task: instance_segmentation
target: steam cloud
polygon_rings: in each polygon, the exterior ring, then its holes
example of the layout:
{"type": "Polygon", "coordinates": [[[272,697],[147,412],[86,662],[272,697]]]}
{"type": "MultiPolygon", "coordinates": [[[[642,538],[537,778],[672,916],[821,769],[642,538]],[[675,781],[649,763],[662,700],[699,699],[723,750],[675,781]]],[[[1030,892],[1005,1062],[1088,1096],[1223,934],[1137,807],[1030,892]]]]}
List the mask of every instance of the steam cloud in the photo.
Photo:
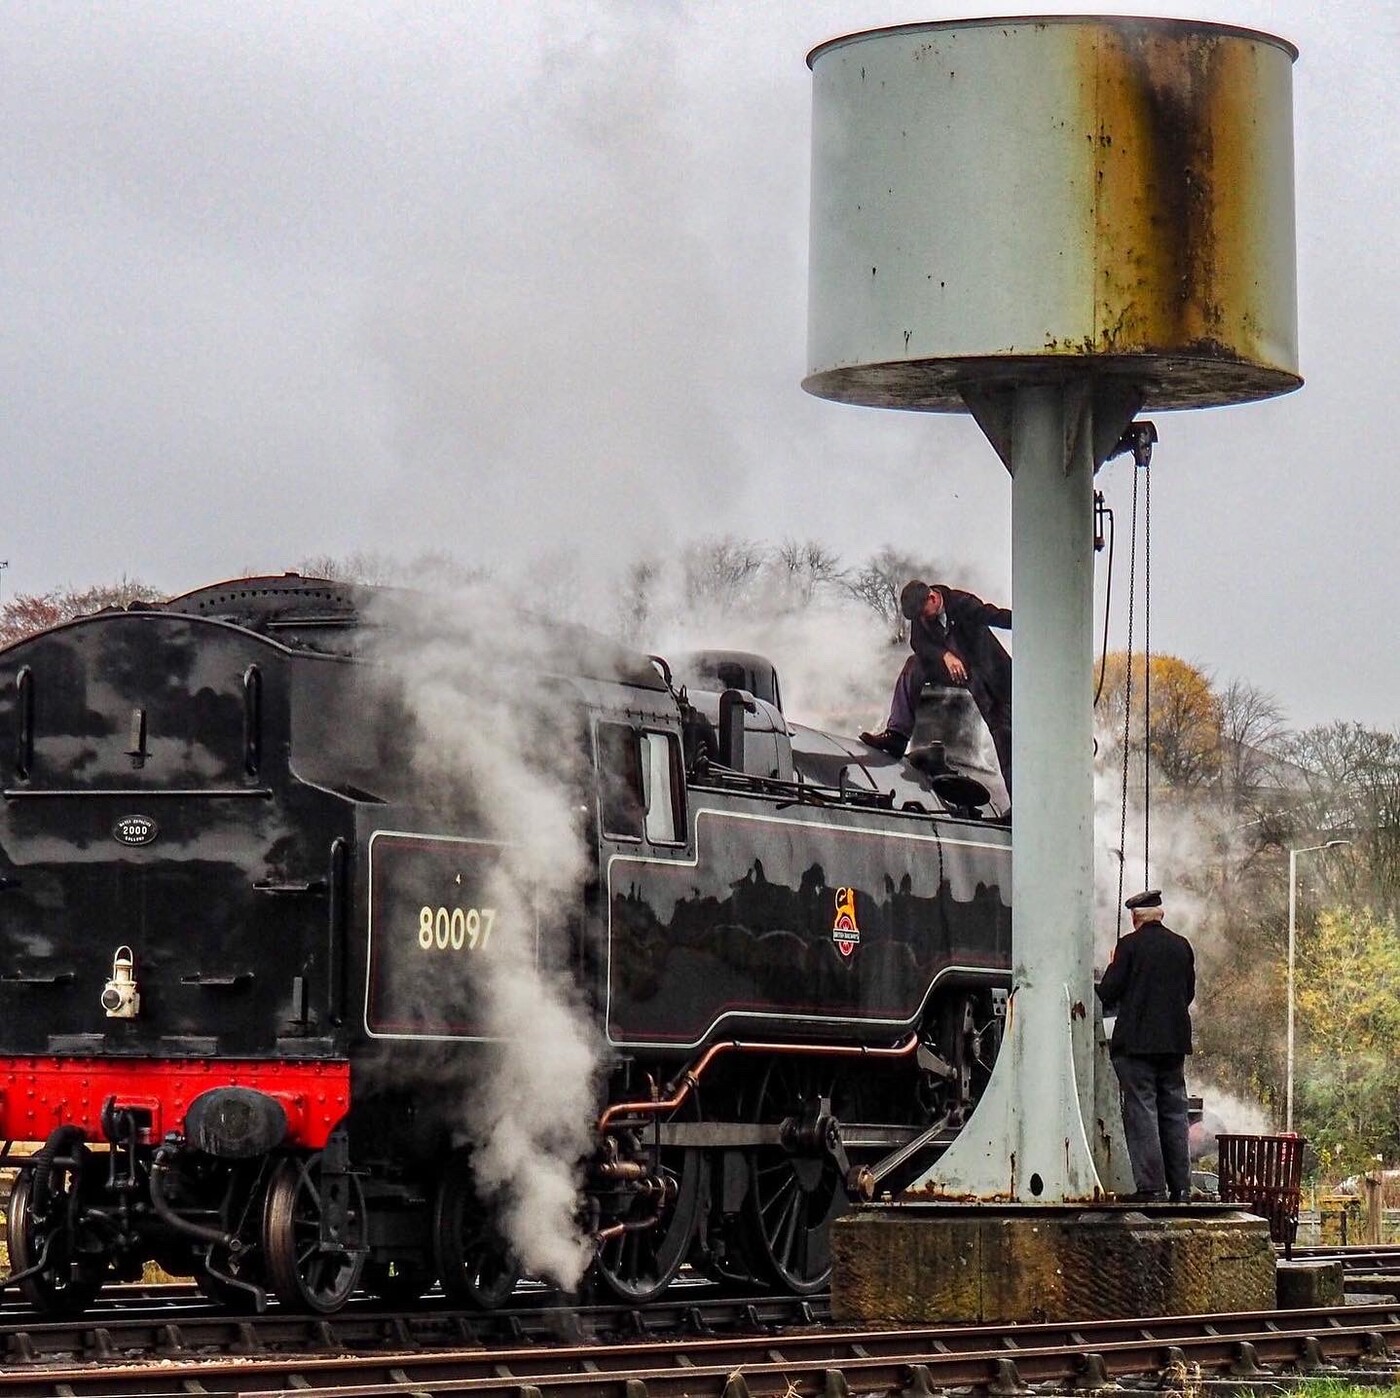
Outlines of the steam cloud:
{"type": "Polygon", "coordinates": [[[1169,902],[1168,922],[1195,941],[1199,953],[1202,939],[1213,926],[1209,902],[1198,890],[1204,876],[1237,858],[1229,813],[1202,802],[1182,801],[1181,796],[1153,801],[1149,814],[1143,811],[1140,788],[1133,790],[1131,773],[1126,812],[1123,807],[1121,766],[1110,767],[1102,755],[1114,751],[1115,736],[1096,724],[1096,738],[1100,755],[1094,770],[1095,869],[1094,925],[1100,965],[1112,954],[1115,930],[1130,930],[1118,891],[1121,867],[1123,898],[1146,887],[1162,887],[1169,902]]]}
{"type": "MultiPolygon", "coordinates": [[[[1238,865],[1247,847],[1236,817],[1224,807],[1178,794],[1151,802],[1150,816],[1143,811],[1139,776],[1130,775],[1126,810],[1122,798],[1121,754],[1111,766],[1103,754],[1116,752],[1115,741],[1122,738],[1095,724],[1099,755],[1094,768],[1095,884],[1094,894],[1095,964],[1104,968],[1112,957],[1117,936],[1132,930],[1121,900],[1146,887],[1163,888],[1167,924],[1190,939],[1196,951],[1198,986],[1210,976],[1225,930],[1208,894],[1216,873],[1238,865]]],[[[1188,1058],[1188,1080],[1192,1090],[1202,1092],[1212,1124],[1207,1135],[1213,1151],[1215,1131],[1263,1132],[1269,1129],[1269,1112],[1199,1078],[1188,1058]]]]}
{"type": "MultiPolygon", "coordinates": [[[[480,588],[445,597],[390,595],[378,605],[375,619],[385,625],[375,655],[406,679],[408,702],[421,731],[414,759],[418,777],[430,784],[448,770],[469,784],[486,833],[505,844],[488,890],[502,924],[530,928],[538,917],[542,944],[558,943],[579,906],[587,859],[577,811],[570,798],[569,760],[580,760],[574,716],[544,677],[559,634],[480,588]]],[[[598,1059],[596,1033],[576,988],[539,958],[528,938],[493,941],[493,955],[482,959],[480,986],[488,1030],[500,1046],[484,1054],[476,1079],[462,1087],[461,1132],[472,1147],[477,1189],[495,1209],[505,1238],[524,1271],[573,1289],[591,1260],[591,1248],[577,1221],[579,1162],[591,1149],[596,1111],[598,1059]]]]}

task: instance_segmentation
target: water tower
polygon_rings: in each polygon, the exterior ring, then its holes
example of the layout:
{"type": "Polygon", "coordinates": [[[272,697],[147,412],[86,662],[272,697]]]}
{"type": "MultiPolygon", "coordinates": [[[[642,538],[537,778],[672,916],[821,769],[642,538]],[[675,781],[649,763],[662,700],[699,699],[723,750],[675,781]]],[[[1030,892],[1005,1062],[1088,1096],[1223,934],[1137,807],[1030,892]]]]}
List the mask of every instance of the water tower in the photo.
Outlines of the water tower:
{"type": "MultiPolygon", "coordinates": [[[[833,39],[808,55],[815,82],[807,391],[846,404],[973,415],[1012,477],[1012,602],[1014,617],[1013,993],[1007,1034],[987,1093],[964,1132],[922,1183],[924,1193],[1027,1207],[1096,1200],[1103,1192],[1086,1126],[1094,1118],[1092,945],[1092,479],[1139,411],[1241,404],[1298,388],[1292,154],[1291,45],[1273,36],[1218,24],[1079,15],[910,24],[833,39]]],[[[924,495],[936,503],[939,481],[931,474],[924,495]]]]}

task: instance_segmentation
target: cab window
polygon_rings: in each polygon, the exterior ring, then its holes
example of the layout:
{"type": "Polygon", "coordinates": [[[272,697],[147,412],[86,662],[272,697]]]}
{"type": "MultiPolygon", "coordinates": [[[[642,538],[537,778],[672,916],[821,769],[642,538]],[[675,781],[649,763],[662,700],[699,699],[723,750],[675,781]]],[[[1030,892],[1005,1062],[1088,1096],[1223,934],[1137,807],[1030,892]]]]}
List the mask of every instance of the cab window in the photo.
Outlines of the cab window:
{"type": "Polygon", "coordinates": [[[603,833],[608,836],[640,840],[643,833],[645,813],[641,756],[636,732],[627,726],[611,723],[598,723],[598,745],[600,816],[603,833]]]}
{"type": "Polygon", "coordinates": [[[643,732],[640,736],[642,755],[641,765],[644,779],[645,827],[648,840],[654,843],[674,844],[682,841],[683,813],[680,800],[679,763],[679,745],[674,735],[657,732],[643,732]]]}
{"type": "Polygon", "coordinates": [[[643,835],[654,844],[683,844],[684,814],[680,768],[680,750],[677,735],[651,731],[640,731],[619,723],[598,723],[598,744],[600,811],[603,834],[614,838],[641,839],[643,835]]]}

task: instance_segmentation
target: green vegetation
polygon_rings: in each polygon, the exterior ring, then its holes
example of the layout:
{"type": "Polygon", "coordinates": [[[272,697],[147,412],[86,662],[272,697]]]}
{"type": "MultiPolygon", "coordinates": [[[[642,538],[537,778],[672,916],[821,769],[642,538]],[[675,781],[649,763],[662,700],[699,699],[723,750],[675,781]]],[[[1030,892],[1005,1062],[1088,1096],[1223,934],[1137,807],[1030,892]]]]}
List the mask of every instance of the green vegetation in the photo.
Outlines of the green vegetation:
{"type": "Polygon", "coordinates": [[[1308,1380],[1299,1385],[1294,1391],[1303,1398],[1373,1398],[1377,1390],[1392,1389],[1396,1386],[1393,1375],[1378,1373],[1373,1384],[1363,1384],[1333,1380],[1308,1380]]]}

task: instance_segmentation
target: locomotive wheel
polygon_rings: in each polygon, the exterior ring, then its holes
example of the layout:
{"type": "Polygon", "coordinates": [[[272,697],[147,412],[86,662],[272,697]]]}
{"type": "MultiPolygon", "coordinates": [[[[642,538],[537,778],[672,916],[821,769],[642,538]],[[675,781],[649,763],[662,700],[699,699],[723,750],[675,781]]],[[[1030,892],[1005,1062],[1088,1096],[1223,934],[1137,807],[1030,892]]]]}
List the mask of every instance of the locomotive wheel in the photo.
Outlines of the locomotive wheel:
{"type": "Polygon", "coordinates": [[[341,1308],[357,1288],[364,1262],[365,1205],[362,1187],[356,1175],[345,1176],[349,1187],[346,1235],[335,1245],[323,1251],[320,1238],[323,1209],[321,1158],[319,1151],[304,1162],[291,1157],[283,1160],[273,1169],[264,1209],[263,1242],[269,1281],[278,1298],[289,1307],[327,1315],[341,1308]]]}
{"type": "Polygon", "coordinates": [[[33,1167],[22,1172],[14,1184],[6,1212],[9,1255],[12,1273],[24,1270],[44,1259],[42,1270],[18,1282],[21,1295],[33,1305],[51,1314],[72,1315],[83,1311],[98,1294],[108,1265],[103,1254],[81,1254],[76,1229],[81,1179],[91,1157],[79,1128],[65,1125],[54,1132],[36,1158],[33,1167]]]}
{"type": "Polygon", "coordinates": [[[641,1304],[658,1298],[678,1272],[694,1240],[704,1172],[701,1152],[696,1149],[662,1149],[659,1173],[674,1186],[674,1195],[659,1208],[647,1195],[635,1195],[622,1222],[650,1223],[606,1240],[599,1249],[594,1265],[598,1278],[615,1296],[626,1302],[641,1304]]]}
{"type": "MultiPolygon", "coordinates": [[[[794,1154],[779,1146],[759,1146],[750,1151],[750,1180],[744,1207],[743,1249],[755,1275],[797,1295],[810,1294],[825,1288],[831,1274],[830,1225],[846,1206],[845,1190],[836,1163],[824,1153],[794,1154]]],[[[772,1123],[811,1112],[822,1097],[830,1100],[839,1115],[844,1106],[841,1069],[820,1061],[795,1057],[777,1057],[770,1062],[753,1097],[749,1116],[757,1123],[772,1123]]]]}
{"type": "Polygon", "coordinates": [[[433,1236],[435,1260],[444,1292],[455,1303],[486,1310],[498,1309],[507,1303],[519,1279],[519,1269],[477,1192],[468,1149],[455,1152],[447,1161],[437,1193],[433,1215],[433,1236]]]}
{"type": "Polygon", "coordinates": [[[366,1261],[361,1280],[362,1289],[392,1305],[405,1305],[420,1299],[433,1285],[434,1278],[428,1264],[424,1261],[408,1259],[397,1259],[390,1261],[366,1261]]]}

